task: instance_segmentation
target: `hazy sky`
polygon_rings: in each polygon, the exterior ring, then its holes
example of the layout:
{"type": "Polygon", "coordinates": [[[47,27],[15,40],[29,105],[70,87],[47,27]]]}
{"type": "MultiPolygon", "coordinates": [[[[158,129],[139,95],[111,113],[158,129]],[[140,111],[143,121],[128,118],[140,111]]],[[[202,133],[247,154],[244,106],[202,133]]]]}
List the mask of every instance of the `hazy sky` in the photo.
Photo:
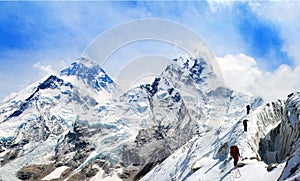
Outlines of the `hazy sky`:
{"type": "MultiPolygon", "coordinates": [[[[270,2],[240,1],[215,1],[208,3],[204,1],[182,2],[171,1],[145,2],[140,1],[136,2],[106,2],[0,2],[0,101],[11,93],[16,92],[50,73],[60,70],[68,66],[73,61],[80,57],[83,52],[95,38],[111,28],[126,22],[146,18],[160,18],[177,22],[195,32],[210,48],[217,58],[222,70],[226,85],[237,90],[261,96],[269,100],[284,97],[292,91],[300,91],[300,22],[300,2],[294,1],[270,2]]],[[[126,64],[126,59],[120,60],[120,64],[126,64]]],[[[169,56],[158,52],[162,57],[169,56]]],[[[155,55],[155,48],[150,52],[155,55]]]]}

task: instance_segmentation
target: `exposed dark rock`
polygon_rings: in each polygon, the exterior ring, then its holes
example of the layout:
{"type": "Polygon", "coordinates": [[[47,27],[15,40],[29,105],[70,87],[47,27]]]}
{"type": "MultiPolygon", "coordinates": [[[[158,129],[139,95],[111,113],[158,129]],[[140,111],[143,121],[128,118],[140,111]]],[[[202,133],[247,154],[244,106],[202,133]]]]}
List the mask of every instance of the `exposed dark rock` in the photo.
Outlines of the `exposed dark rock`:
{"type": "Polygon", "coordinates": [[[279,165],[276,163],[272,163],[267,166],[267,171],[271,171],[279,165]]]}
{"type": "Polygon", "coordinates": [[[22,180],[26,180],[35,179],[34,173],[30,172],[18,172],[17,175],[18,178],[22,180]]]}
{"type": "Polygon", "coordinates": [[[45,89],[49,88],[53,89],[57,88],[57,87],[62,85],[64,82],[63,80],[53,75],[52,74],[49,78],[38,86],[39,89],[45,89]]]}
{"type": "Polygon", "coordinates": [[[130,177],[130,173],[129,173],[123,172],[125,173],[118,173],[118,177],[122,179],[128,179],[130,177]]]}
{"type": "Polygon", "coordinates": [[[181,97],[179,93],[177,92],[172,98],[174,102],[179,102],[181,99],[181,97]]]}
{"type": "Polygon", "coordinates": [[[18,157],[18,154],[20,150],[18,149],[13,149],[11,150],[7,153],[5,154],[0,163],[1,163],[0,166],[2,166],[15,159],[18,157]]]}
{"type": "Polygon", "coordinates": [[[33,165],[25,166],[19,170],[16,174],[17,178],[19,178],[21,180],[27,180],[31,181],[40,180],[47,175],[52,172],[55,168],[53,164],[49,164],[51,165],[33,165]]]}
{"type": "Polygon", "coordinates": [[[63,141],[57,147],[55,150],[55,155],[54,160],[59,163],[63,163],[68,166],[74,169],[78,167],[80,164],[84,162],[84,161],[95,148],[87,141],[87,137],[89,137],[90,131],[90,129],[88,125],[84,123],[75,123],[73,132],[68,132],[65,137],[63,141]],[[65,155],[71,154],[72,152],[72,156],[67,156],[65,155]]]}
{"type": "Polygon", "coordinates": [[[99,170],[95,168],[91,168],[93,169],[88,170],[86,174],[86,177],[89,178],[90,178],[96,175],[99,170]]]}

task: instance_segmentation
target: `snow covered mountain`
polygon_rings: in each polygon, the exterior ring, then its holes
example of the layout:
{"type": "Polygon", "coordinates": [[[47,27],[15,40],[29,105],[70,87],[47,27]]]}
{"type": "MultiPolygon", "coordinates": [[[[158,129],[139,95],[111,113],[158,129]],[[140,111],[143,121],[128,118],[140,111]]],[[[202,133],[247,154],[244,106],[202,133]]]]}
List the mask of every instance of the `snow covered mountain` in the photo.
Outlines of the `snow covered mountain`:
{"type": "Polygon", "coordinates": [[[97,107],[103,96],[115,89],[115,84],[105,73],[99,66],[83,58],[73,63],[71,67],[62,71],[60,75],[52,75],[28,87],[15,96],[6,101],[1,107],[0,122],[1,127],[0,136],[0,159],[1,163],[0,172],[0,178],[7,180],[12,180],[16,179],[15,172],[27,164],[38,164],[51,161],[44,158],[49,152],[53,152],[57,145],[57,141],[69,132],[79,120],[97,121],[97,107]]]}
{"type": "Polygon", "coordinates": [[[277,162],[281,163],[268,178],[279,178],[280,174],[283,179],[297,177],[298,173],[299,159],[299,93],[291,94],[287,101],[278,101],[264,105],[262,99],[239,93],[222,86],[214,86],[218,79],[211,64],[207,58],[199,56],[195,57],[182,56],[169,63],[164,72],[155,79],[153,83],[142,85],[123,93],[103,69],[91,61],[81,57],[69,67],[61,71],[59,75],[52,75],[30,86],[5,102],[0,108],[0,180],[126,180],[193,180],[201,178],[210,180],[229,179],[232,166],[228,159],[228,147],[233,144],[239,145],[242,155],[249,163],[240,170],[248,167],[253,170],[259,164],[263,174],[265,163],[277,162]],[[240,122],[244,119],[249,119],[249,132],[243,133],[240,122]],[[252,108],[251,114],[246,115],[244,108],[249,103],[252,108]],[[280,145],[286,145],[283,149],[280,145]],[[283,168],[286,162],[287,166],[283,168]]]}
{"type": "Polygon", "coordinates": [[[227,114],[223,123],[219,128],[214,131],[193,138],[140,180],[244,180],[298,180],[300,177],[299,140],[300,122],[299,112],[300,104],[300,92],[289,95],[286,101],[280,100],[257,107],[249,115],[241,114],[241,107],[233,102],[231,108],[233,115],[227,114]],[[233,162],[229,156],[229,146],[236,145],[239,147],[241,156],[238,165],[238,169],[233,168],[233,162]],[[242,121],[248,119],[248,131],[244,132],[242,121]]]}
{"type": "Polygon", "coordinates": [[[127,177],[129,171],[135,173],[132,177],[146,174],[138,171],[145,167],[151,169],[146,164],[160,162],[192,137],[197,130],[196,121],[192,121],[180,96],[179,92],[170,87],[167,80],[161,81],[159,77],[152,85],[146,85],[127,92],[119,99],[104,100],[112,97],[107,94],[117,91],[116,86],[100,67],[83,58],[73,63],[70,67],[62,71],[60,75],[52,75],[40,83],[36,83],[6,102],[1,108],[1,129],[1,157],[0,178],[7,180],[13,180],[17,177],[22,180],[35,179],[41,179],[48,171],[61,166],[70,171],[67,175],[72,179],[85,172],[84,168],[95,162],[103,162],[102,167],[106,174],[110,174],[111,170],[122,164],[125,173],[119,173],[120,177],[127,177]],[[44,169],[46,173],[34,173],[27,170],[44,169]],[[161,153],[159,157],[147,158],[154,153],[161,153]],[[165,148],[166,143],[170,148],[165,148]],[[165,111],[166,115],[160,114],[165,111]]]}

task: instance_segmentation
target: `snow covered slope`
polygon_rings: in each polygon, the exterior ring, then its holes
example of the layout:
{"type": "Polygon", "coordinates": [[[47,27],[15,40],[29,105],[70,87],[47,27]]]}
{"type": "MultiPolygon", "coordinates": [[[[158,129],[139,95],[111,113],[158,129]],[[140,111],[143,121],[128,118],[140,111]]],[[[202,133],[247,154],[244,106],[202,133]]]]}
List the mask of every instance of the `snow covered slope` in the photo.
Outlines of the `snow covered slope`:
{"type": "Polygon", "coordinates": [[[296,180],[300,178],[299,165],[299,133],[300,129],[299,124],[300,120],[299,115],[300,93],[296,93],[289,96],[286,101],[279,100],[259,107],[251,111],[250,115],[238,114],[242,112],[241,107],[233,104],[230,108],[231,115],[225,116],[225,120],[218,130],[195,137],[147,174],[142,180],[250,180],[296,180]],[[241,156],[239,164],[240,168],[236,169],[233,166],[233,161],[229,156],[229,146],[236,145],[239,147],[241,156]],[[248,119],[248,131],[244,133],[242,121],[248,119]]]}

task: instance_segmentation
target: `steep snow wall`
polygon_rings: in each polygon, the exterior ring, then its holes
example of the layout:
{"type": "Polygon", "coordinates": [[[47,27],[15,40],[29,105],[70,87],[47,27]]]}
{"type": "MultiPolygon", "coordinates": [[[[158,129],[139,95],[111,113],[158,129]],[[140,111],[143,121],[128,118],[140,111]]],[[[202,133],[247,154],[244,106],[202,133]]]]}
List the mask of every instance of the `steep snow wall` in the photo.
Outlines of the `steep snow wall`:
{"type": "Polygon", "coordinates": [[[278,163],[287,161],[285,169],[283,173],[280,178],[284,180],[288,178],[292,180],[295,177],[299,176],[300,164],[299,162],[300,158],[300,147],[299,149],[300,143],[300,93],[294,93],[289,95],[283,108],[282,115],[282,122],[275,128],[269,132],[265,138],[261,140],[260,145],[260,149],[259,151],[263,160],[264,161],[269,164],[273,162],[277,162],[278,163]]]}
{"type": "MultiPolygon", "coordinates": [[[[236,107],[230,106],[222,125],[213,133],[204,134],[194,138],[189,142],[148,173],[142,180],[224,180],[229,180],[236,179],[232,161],[229,156],[229,147],[236,144],[240,150],[240,166],[244,165],[240,169],[241,175],[240,180],[251,180],[255,179],[272,180],[297,180],[300,176],[300,161],[299,120],[300,93],[296,93],[289,96],[286,101],[280,100],[265,104],[256,108],[252,109],[248,115],[241,111],[240,100],[235,96],[237,102],[236,107]],[[272,171],[267,170],[267,163],[279,162],[279,165],[272,171]],[[248,119],[248,128],[247,132],[244,131],[242,121],[248,119]]],[[[258,99],[254,103],[261,103],[258,99]]]]}

